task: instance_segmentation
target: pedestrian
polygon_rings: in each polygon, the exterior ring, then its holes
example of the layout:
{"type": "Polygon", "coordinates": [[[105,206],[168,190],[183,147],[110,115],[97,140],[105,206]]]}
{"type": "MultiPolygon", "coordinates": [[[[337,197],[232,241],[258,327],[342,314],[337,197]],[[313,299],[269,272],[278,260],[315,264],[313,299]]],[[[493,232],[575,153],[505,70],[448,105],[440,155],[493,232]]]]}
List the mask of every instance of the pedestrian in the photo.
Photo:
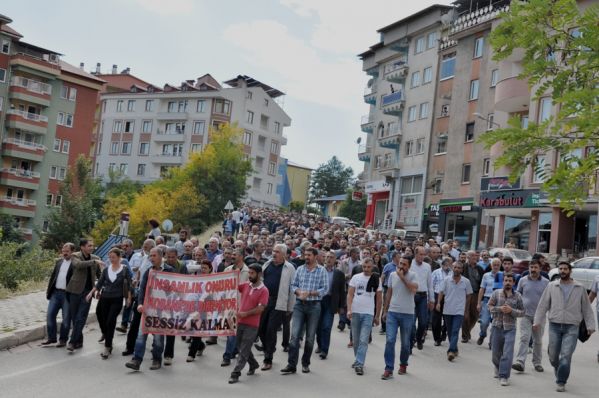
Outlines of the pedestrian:
{"type": "MultiPolygon", "coordinates": [[[[381,278],[382,282],[383,290],[383,297],[387,297],[386,296],[388,285],[389,278],[391,273],[395,272],[399,264],[401,257],[401,252],[397,251],[393,251],[391,254],[391,262],[385,264],[382,270],[381,278]]],[[[386,323],[385,318],[381,318],[381,327],[380,334],[386,334],[386,323]]]]}
{"type": "Polygon", "coordinates": [[[417,345],[418,350],[422,350],[426,331],[428,326],[428,310],[434,308],[434,293],[432,283],[432,275],[431,266],[423,260],[426,254],[426,249],[422,246],[415,247],[415,255],[410,266],[410,270],[416,275],[418,282],[418,290],[415,295],[415,320],[412,333],[411,342],[412,346],[417,345]]]}
{"type": "MultiPolygon", "coordinates": [[[[175,247],[170,247],[166,249],[165,263],[174,269],[174,272],[182,274],[188,274],[186,265],[182,261],[178,259],[178,249],[175,247]]],[[[174,348],[175,344],[176,336],[172,335],[165,336],[164,362],[163,362],[165,366],[171,366],[174,358],[174,348]]],[[[180,236],[182,235],[180,231],[180,236]]]]}
{"type": "Polygon", "coordinates": [[[363,375],[366,356],[371,332],[373,325],[379,325],[380,315],[382,308],[382,288],[379,275],[373,272],[374,265],[371,257],[367,257],[362,260],[362,272],[358,273],[350,279],[347,297],[347,315],[351,323],[352,338],[355,360],[352,366],[357,375],[363,375]]]}
{"type": "MultiPolygon", "coordinates": [[[[589,301],[592,303],[599,293],[599,275],[597,276],[596,276],[592,283],[591,288],[591,290],[589,294],[589,301]]],[[[597,318],[599,324],[599,305],[596,306],[597,310],[597,318]]],[[[598,363],[599,361],[599,353],[598,351],[597,358],[598,363]]]]}
{"type": "MultiPolygon", "coordinates": [[[[249,280],[249,268],[244,262],[243,250],[237,249],[234,254],[234,263],[226,268],[225,268],[224,272],[239,272],[238,279],[238,284],[244,283],[249,280]]],[[[220,366],[229,366],[233,357],[237,354],[237,349],[236,336],[227,336],[225,351],[223,355],[223,359],[220,366]]],[[[262,310],[259,312],[262,313],[262,310]]]]}
{"type": "Polygon", "coordinates": [[[329,352],[331,332],[335,314],[343,310],[346,304],[345,275],[338,269],[336,269],[337,262],[335,254],[332,250],[325,253],[325,266],[328,277],[328,287],[327,292],[324,296],[321,303],[321,312],[316,335],[317,339],[317,348],[316,352],[322,360],[326,359],[329,352]]]}
{"type": "Polygon", "coordinates": [[[108,359],[112,352],[112,345],[118,316],[122,309],[124,300],[130,305],[132,298],[131,290],[132,286],[131,276],[126,266],[121,263],[122,250],[113,247],[108,254],[110,264],[103,269],[102,273],[95,286],[85,298],[89,302],[98,291],[99,300],[102,304],[99,316],[102,320],[104,327],[104,350],[101,354],[102,359],[108,359]]]}
{"type": "MultiPolygon", "coordinates": [[[[433,289],[435,297],[435,303],[439,302],[438,297],[441,290],[444,279],[452,276],[453,272],[451,268],[453,260],[448,254],[447,257],[444,257],[441,262],[441,267],[432,272],[432,277],[433,289]]],[[[440,311],[435,307],[432,313],[432,329],[435,346],[440,346],[443,341],[445,341],[447,334],[447,329],[445,321],[443,317],[443,304],[442,301],[440,311]]]]}
{"type": "Polygon", "coordinates": [[[477,310],[480,314],[480,330],[479,337],[477,341],[477,345],[482,345],[487,335],[487,331],[491,320],[491,314],[488,306],[488,302],[494,290],[495,278],[501,267],[501,261],[497,258],[493,258],[490,264],[490,271],[485,273],[482,278],[481,285],[478,296],[477,310]]]}
{"type": "Polygon", "coordinates": [[[303,334],[305,336],[304,349],[302,360],[302,373],[310,373],[310,360],[313,348],[315,335],[320,315],[321,305],[321,301],[328,288],[328,280],[327,273],[324,267],[317,264],[316,259],[318,255],[318,249],[311,247],[305,250],[305,255],[306,263],[298,268],[294,276],[291,286],[291,291],[295,294],[296,298],[292,319],[292,333],[288,356],[288,363],[286,367],[281,370],[282,374],[291,374],[296,373],[296,367],[298,362],[300,346],[299,341],[303,334]]]}
{"type": "Polygon", "coordinates": [[[542,358],[542,339],[544,331],[544,323],[537,331],[533,332],[532,327],[536,310],[541,297],[545,289],[550,281],[542,276],[540,264],[539,260],[532,260],[529,265],[529,273],[520,279],[517,290],[522,296],[525,312],[524,316],[520,320],[520,344],[515,363],[512,365],[512,369],[523,372],[525,368],[525,363],[528,352],[531,336],[533,341],[533,353],[532,361],[535,371],[539,372],[543,372],[544,370],[541,364],[542,358]]]}
{"type": "Polygon", "coordinates": [[[415,295],[419,288],[417,275],[409,269],[412,261],[411,257],[401,257],[395,272],[390,273],[387,292],[383,312],[383,318],[386,318],[387,324],[385,349],[384,353],[385,369],[381,377],[384,381],[393,377],[395,357],[395,345],[399,327],[401,344],[400,353],[400,364],[398,374],[402,375],[406,373],[411,349],[411,336],[413,327],[415,320],[415,295]]]}
{"type": "Polygon", "coordinates": [[[64,347],[67,341],[70,329],[70,318],[69,303],[67,299],[66,287],[68,282],[68,278],[71,265],[71,258],[76,246],[72,243],[66,243],[61,250],[62,257],[56,260],[53,270],[49,280],[46,293],[46,297],[49,302],[47,312],[46,340],[41,343],[42,346],[59,343],[55,347],[64,347]],[[59,337],[57,342],[57,325],[56,318],[59,311],[61,311],[62,318],[59,337]]]}
{"type": "Polygon", "coordinates": [[[259,364],[254,357],[252,353],[252,345],[257,337],[261,314],[264,310],[269,300],[269,292],[261,280],[262,267],[258,264],[252,264],[248,269],[248,281],[240,283],[238,287],[240,294],[240,301],[239,310],[237,314],[237,330],[236,337],[237,349],[239,353],[236,365],[233,370],[229,379],[229,384],[237,383],[243,369],[248,362],[249,364],[249,370],[247,375],[253,375],[259,364]]]}
{"type": "Polygon", "coordinates": [[[476,297],[478,297],[484,271],[478,263],[479,257],[475,251],[471,250],[466,253],[467,260],[467,264],[464,265],[463,276],[468,279],[473,290],[474,299],[468,301],[468,306],[465,311],[462,328],[462,342],[467,343],[471,338],[471,331],[478,322],[479,316],[479,312],[477,309],[477,302],[476,297]]]}
{"type": "Polygon", "coordinates": [[[548,317],[549,322],[549,333],[548,354],[550,362],[554,369],[556,378],[556,391],[561,392],[565,391],[565,386],[568,380],[570,372],[571,359],[577,344],[580,323],[584,320],[589,334],[595,332],[595,319],[586,290],[583,285],[571,278],[572,265],[562,260],[558,265],[559,269],[559,279],[549,283],[542,295],[535,313],[533,331],[538,331],[548,317]]]}
{"type": "MultiPolygon", "coordinates": [[[[121,242],[121,247],[123,251],[122,261],[126,260],[130,274],[134,274],[133,273],[130,262],[133,257],[135,253],[133,249],[133,241],[130,239],[126,239],[121,242]]],[[[122,313],[120,325],[116,327],[115,331],[125,334],[129,326],[131,320],[132,310],[132,306],[125,306],[122,313]]]]}
{"type": "Polygon", "coordinates": [[[514,282],[514,276],[510,273],[504,273],[503,289],[494,291],[488,301],[488,308],[493,317],[492,330],[492,360],[495,370],[495,377],[500,379],[501,386],[508,386],[513,359],[513,355],[516,332],[516,318],[524,315],[524,307],[521,295],[517,291],[513,291],[514,282]]]}
{"type": "Polygon", "coordinates": [[[174,247],[177,251],[177,256],[180,258],[184,253],[184,244],[188,239],[188,232],[187,230],[183,228],[179,230],[179,239],[176,243],[175,241],[174,247]]]}
{"type": "MultiPolygon", "coordinates": [[[[202,337],[196,336],[192,336],[189,346],[187,359],[185,361],[189,363],[195,361],[196,356],[202,356],[207,344],[203,342],[202,337]]],[[[200,275],[206,275],[211,274],[213,270],[211,261],[204,259],[200,261],[199,266],[200,275]]],[[[199,315],[204,319],[206,318],[206,314],[204,313],[199,315]]],[[[205,297],[204,301],[211,299],[210,297],[205,297]]]]}
{"type": "Polygon", "coordinates": [[[459,332],[463,322],[466,309],[469,307],[472,297],[473,291],[470,281],[466,278],[462,276],[463,265],[458,261],[453,264],[453,273],[451,278],[446,278],[443,282],[436,305],[437,311],[441,311],[441,303],[443,303],[443,313],[447,327],[449,339],[449,347],[447,353],[447,359],[452,362],[459,353],[458,348],[458,342],[459,332]]]}
{"type": "Polygon", "coordinates": [[[158,221],[154,219],[149,219],[148,223],[151,228],[151,230],[148,235],[148,238],[156,240],[157,237],[161,236],[161,232],[159,227],[159,223],[158,221]]]}

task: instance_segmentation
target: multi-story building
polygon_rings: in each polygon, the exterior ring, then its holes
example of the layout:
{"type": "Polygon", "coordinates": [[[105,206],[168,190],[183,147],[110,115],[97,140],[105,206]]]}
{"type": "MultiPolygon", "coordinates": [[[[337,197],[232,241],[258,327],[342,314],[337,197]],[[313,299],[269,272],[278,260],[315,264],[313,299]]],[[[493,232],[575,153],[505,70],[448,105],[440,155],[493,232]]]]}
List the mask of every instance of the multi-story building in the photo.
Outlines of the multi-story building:
{"type": "Polygon", "coordinates": [[[0,14],[0,124],[2,128],[2,142],[0,180],[0,211],[14,217],[15,223],[27,239],[37,238],[35,231],[44,231],[47,227],[47,216],[52,207],[61,206],[62,198],[59,192],[59,182],[65,178],[68,167],[72,165],[80,154],[89,155],[95,124],[96,98],[103,81],[61,60],[61,54],[23,41],[21,35],[10,27],[11,19],[0,14]]]}
{"type": "Polygon", "coordinates": [[[215,128],[225,123],[237,124],[243,131],[243,141],[245,154],[251,161],[255,171],[247,180],[248,189],[246,199],[250,205],[273,207],[281,205],[276,189],[281,180],[278,174],[281,147],[288,142],[282,128],[289,126],[291,121],[277,101],[284,93],[250,77],[241,75],[224,83],[228,87],[223,87],[211,75],[207,74],[195,80],[184,81],[180,86],[165,84],[162,88],[149,84],[138,78],[120,77],[116,75],[130,75],[128,70],[118,74],[113,67],[113,76],[97,75],[110,82],[109,87],[101,97],[101,118],[96,149],[96,174],[107,177],[109,170],[118,170],[134,181],[149,182],[160,178],[167,169],[185,164],[191,153],[201,151],[209,143],[209,128],[215,128]]]}
{"type": "Polygon", "coordinates": [[[362,118],[361,129],[367,134],[365,142],[359,149],[359,159],[365,162],[362,184],[368,197],[365,225],[382,228],[389,228],[395,225],[413,231],[421,231],[425,181],[427,173],[429,145],[432,127],[435,92],[438,70],[438,43],[443,23],[449,22],[451,6],[434,5],[379,30],[380,41],[358,56],[363,60],[363,70],[371,77],[365,90],[364,101],[370,105],[370,113],[362,118]]]}
{"type": "Polygon", "coordinates": [[[300,202],[304,204],[304,207],[308,202],[308,198],[311,176],[313,169],[296,163],[282,157],[279,167],[279,173],[282,178],[281,183],[277,188],[277,192],[281,199],[281,206],[288,206],[290,202],[300,202]]]}

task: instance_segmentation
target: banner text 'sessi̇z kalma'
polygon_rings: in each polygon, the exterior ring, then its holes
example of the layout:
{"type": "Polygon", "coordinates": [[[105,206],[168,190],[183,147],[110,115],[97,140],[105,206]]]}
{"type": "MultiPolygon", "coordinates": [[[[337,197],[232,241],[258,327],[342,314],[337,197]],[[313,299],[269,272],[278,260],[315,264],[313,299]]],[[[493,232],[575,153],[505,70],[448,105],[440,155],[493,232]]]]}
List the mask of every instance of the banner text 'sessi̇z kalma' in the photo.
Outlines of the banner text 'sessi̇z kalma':
{"type": "Polygon", "coordinates": [[[202,337],[211,336],[232,336],[236,334],[236,316],[238,304],[238,271],[205,275],[185,275],[173,273],[151,271],[147,284],[142,317],[142,330],[144,334],[176,335],[202,337]]]}

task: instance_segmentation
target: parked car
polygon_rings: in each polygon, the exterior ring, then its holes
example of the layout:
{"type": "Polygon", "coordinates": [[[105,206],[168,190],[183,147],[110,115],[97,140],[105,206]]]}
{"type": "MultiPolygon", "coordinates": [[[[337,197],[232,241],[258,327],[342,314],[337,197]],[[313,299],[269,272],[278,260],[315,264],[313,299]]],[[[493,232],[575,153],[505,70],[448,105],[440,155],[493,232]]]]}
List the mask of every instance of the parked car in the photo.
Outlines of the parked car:
{"type": "Polygon", "coordinates": [[[403,229],[383,229],[385,230],[380,230],[377,232],[386,234],[388,237],[392,235],[393,235],[401,239],[405,239],[407,231],[403,229]]]}
{"type": "Polygon", "coordinates": [[[494,257],[497,252],[501,252],[505,258],[506,255],[513,259],[514,263],[512,270],[512,272],[521,274],[528,269],[529,264],[532,259],[532,255],[528,251],[519,249],[498,248],[494,248],[489,250],[490,257],[494,257]]]}
{"type": "MultiPolygon", "coordinates": [[[[585,286],[588,291],[590,289],[595,277],[599,275],[599,257],[595,256],[596,257],[586,257],[572,262],[572,270],[571,277],[585,286]]],[[[557,267],[549,271],[549,276],[552,281],[559,278],[559,271],[557,267]]]]}

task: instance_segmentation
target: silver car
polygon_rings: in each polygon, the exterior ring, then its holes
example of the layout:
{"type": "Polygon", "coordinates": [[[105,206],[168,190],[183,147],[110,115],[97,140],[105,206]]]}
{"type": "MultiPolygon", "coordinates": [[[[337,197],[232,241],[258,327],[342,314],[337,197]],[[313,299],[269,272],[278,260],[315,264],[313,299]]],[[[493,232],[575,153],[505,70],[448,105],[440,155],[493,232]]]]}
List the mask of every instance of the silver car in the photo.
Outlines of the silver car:
{"type": "MultiPolygon", "coordinates": [[[[587,290],[590,290],[592,284],[595,279],[595,277],[599,275],[599,255],[594,257],[586,257],[572,262],[572,278],[584,285],[587,290]]],[[[559,278],[559,271],[557,267],[549,271],[549,276],[552,281],[559,278]]]]}

